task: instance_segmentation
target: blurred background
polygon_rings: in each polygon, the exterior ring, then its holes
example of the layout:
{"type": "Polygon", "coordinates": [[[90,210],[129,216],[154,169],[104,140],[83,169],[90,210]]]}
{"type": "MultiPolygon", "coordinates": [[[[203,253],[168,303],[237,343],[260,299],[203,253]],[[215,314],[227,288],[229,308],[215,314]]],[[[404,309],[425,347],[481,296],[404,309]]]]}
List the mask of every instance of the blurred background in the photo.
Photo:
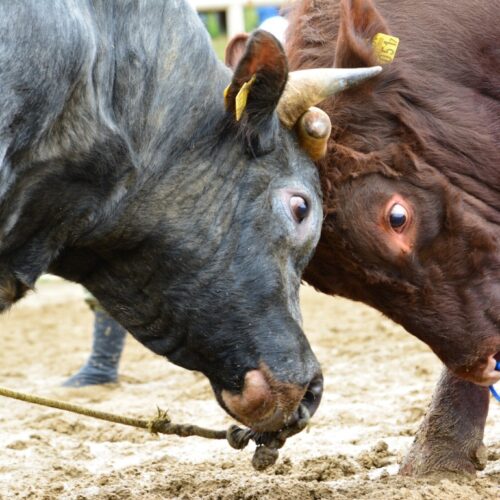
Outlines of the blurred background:
{"type": "Polygon", "coordinates": [[[251,31],[260,25],[266,20],[279,15],[281,10],[291,2],[284,0],[189,0],[189,2],[199,13],[213,41],[214,47],[221,59],[228,39],[237,33],[246,31],[247,32],[251,31]]]}

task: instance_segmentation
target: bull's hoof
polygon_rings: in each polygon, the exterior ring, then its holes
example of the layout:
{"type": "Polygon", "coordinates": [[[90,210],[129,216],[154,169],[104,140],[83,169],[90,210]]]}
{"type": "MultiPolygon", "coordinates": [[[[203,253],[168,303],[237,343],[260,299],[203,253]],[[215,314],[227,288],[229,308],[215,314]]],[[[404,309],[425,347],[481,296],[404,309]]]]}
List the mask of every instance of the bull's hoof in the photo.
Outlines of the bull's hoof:
{"type": "Polygon", "coordinates": [[[487,449],[481,442],[478,446],[468,450],[463,447],[457,446],[450,446],[450,443],[434,443],[432,444],[415,442],[407,455],[404,459],[399,471],[402,475],[418,477],[436,473],[449,472],[463,475],[474,476],[477,470],[483,470],[486,465],[487,459],[487,449]]]}

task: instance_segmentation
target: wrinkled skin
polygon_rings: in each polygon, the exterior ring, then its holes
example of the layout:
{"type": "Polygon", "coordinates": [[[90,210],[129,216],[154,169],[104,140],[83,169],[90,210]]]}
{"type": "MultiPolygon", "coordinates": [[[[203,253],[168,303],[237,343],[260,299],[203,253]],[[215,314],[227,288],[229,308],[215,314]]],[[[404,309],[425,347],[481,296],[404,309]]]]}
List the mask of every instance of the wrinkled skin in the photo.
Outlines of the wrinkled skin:
{"type": "Polygon", "coordinates": [[[209,378],[219,402],[236,418],[258,431],[274,431],[294,422],[300,404],[305,404],[313,414],[321,398],[322,378],[317,362],[301,329],[298,295],[300,277],[319,237],[322,214],[318,176],[313,163],[298,148],[294,135],[280,125],[275,110],[287,77],[287,62],[281,46],[272,36],[256,33],[249,45],[247,60],[232,74],[217,60],[205,31],[195,12],[185,2],[99,2],[60,2],[3,3],[0,7],[0,68],[0,310],[4,310],[23,295],[43,272],[49,271],[83,284],[95,295],[108,312],[149,349],[183,367],[202,372],[209,378]],[[257,76],[241,121],[234,119],[234,98],[242,83],[250,79],[250,69],[257,76]],[[231,82],[231,88],[224,104],[223,89],[231,82]]]}
{"type": "Polygon", "coordinates": [[[482,461],[477,459],[488,409],[488,392],[485,386],[500,380],[500,372],[494,371],[495,361],[500,358],[500,126],[500,58],[497,47],[500,10],[497,3],[466,2],[398,2],[359,0],[306,0],[295,5],[288,32],[287,51],[292,69],[331,65],[339,67],[370,66],[378,61],[369,42],[377,32],[390,33],[402,39],[395,59],[377,78],[320,105],[331,117],[333,129],[326,158],[319,163],[326,215],[318,248],[303,277],[323,293],[336,294],[367,303],[383,312],[430,346],[447,366],[427,417],[405,465],[405,473],[420,474],[442,469],[472,472],[482,461]],[[480,401],[470,416],[466,410],[480,401]]]}

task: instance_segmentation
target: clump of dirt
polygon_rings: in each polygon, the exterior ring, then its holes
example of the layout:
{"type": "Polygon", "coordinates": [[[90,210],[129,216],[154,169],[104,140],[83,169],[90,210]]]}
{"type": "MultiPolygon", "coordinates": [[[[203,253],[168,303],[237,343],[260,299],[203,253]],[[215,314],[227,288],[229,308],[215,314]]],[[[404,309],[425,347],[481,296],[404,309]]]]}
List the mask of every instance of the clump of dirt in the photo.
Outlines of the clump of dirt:
{"type": "Polygon", "coordinates": [[[303,472],[298,473],[298,478],[303,481],[330,481],[353,475],[359,472],[359,468],[353,460],[344,455],[339,455],[335,456],[323,456],[303,461],[300,468],[303,472]]]}
{"type": "Polygon", "coordinates": [[[387,443],[383,441],[379,441],[371,450],[362,453],[358,456],[357,461],[364,469],[368,469],[385,467],[393,462],[394,454],[389,451],[389,448],[387,443]]]}

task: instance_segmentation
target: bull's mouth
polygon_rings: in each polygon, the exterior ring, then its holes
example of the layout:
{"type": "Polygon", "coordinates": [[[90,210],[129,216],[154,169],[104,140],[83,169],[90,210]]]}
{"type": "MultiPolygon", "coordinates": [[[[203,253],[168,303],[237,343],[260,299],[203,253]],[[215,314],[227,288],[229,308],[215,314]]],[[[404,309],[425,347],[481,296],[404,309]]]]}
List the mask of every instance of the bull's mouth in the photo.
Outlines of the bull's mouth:
{"type": "Polygon", "coordinates": [[[491,354],[480,361],[471,369],[467,367],[458,370],[457,375],[466,380],[481,386],[487,387],[495,384],[500,381],[500,372],[497,368],[497,364],[500,360],[500,352],[496,352],[495,354],[491,354]]]}
{"type": "Polygon", "coordinates": [[[500,352],[497,352],[493,357],[493,361],[495,364],[495,374],[497,378],[496,382],[492,382],[494,383],[489,385],[491,385],[495,384],[495,383],[500,381],[500,352]]]}
{"type": "Polygon", "coordinates": [[[278,407],[270,418],[262,421],[247,424],[253,431],[261,433],[274,432],[280,431],[284,429],[290,429],[297,428],[297,432],[303,429],[304,425],[316,412],[321,402],[323,387],[323,375],[318,375],[309,384],[299,405],[292,414],[285,415],[282,408],[278,407]]]}
{"type": "Polygon", "coordinates": [[[298,405],[292,402],[295,398],[291,401],[287,400],[286,393],[274,395],[273,401],[265,401],[258,409],[247,414],[233,410],[238,406],[232,403],[230,398],[233,397],[237,400],[243,396],[239,395],[228,396],[226,391],[221,391],[214,387],[214,392],[219,403],[231,416],[257,433],[265,433],[276,432],[288,428],[293,428],[298,425],[303,429],[304,419],[308,420],[315,413],[319,406],[321,401],[323,386],[323,376],[319,373],[309,384],[305,390],[301,388],[300,393],[302,396],[298,405]]]}

